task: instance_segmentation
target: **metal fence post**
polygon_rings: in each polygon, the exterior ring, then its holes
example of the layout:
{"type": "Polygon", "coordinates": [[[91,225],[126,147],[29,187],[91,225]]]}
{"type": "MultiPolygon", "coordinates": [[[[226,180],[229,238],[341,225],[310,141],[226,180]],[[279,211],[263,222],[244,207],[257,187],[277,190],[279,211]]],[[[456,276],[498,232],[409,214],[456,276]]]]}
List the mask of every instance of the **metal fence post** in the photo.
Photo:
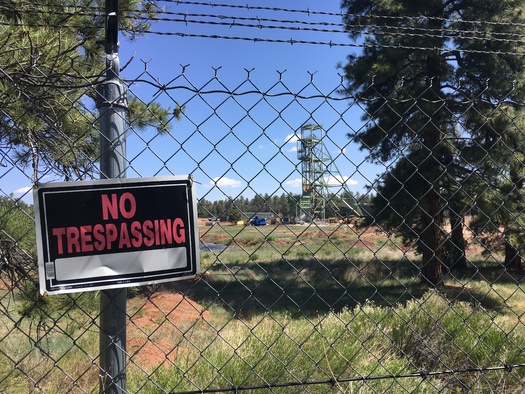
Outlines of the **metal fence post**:
{"type": "MultiPolygon", "coordinates": [[[[100,166],[101,178],[125,178],[126,150],[125,137],[127,110],[127,102],[126,91],[119,78],[120,67],[118,53],[118,0],[106,0],[105,4],[106,20],[106,81],[97,87],[97,105],[100,115],[100,166]]],[[[127,290],[124,288],[101,291],[100,308],[100,392],[106,394],[120,394],[126,392],[126,306],[127,290]]]]}

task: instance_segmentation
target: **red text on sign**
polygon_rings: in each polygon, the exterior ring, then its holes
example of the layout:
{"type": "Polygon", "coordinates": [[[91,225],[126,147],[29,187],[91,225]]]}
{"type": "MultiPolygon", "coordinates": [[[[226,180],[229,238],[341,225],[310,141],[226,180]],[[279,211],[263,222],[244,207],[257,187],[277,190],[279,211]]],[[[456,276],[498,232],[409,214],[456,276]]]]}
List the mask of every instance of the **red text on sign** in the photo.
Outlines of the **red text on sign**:
{"type": "Polygon", "coordinates": [[[123,222],[119,224],[110,223],[90,225],[55,228],[51,232],[56,238],[58,255],[90,252],[94,251],[127,250],[139,249],[145,247],[179,245],[186,242],[186,229],[182,218],[162,219],[127,222],[123,222]]]}
{"type": "Polygon", "coordinates": [[[133,195],[129,192],[125,192],[119,197],[117,202],[117,195],[115,194],[108,195],[104,194],[102,196],[102,212],[103,220],[108,220],[111,215],[111,219],[118,219],[119,214],[126,219],[131,219],[135,215],[136,211],[136,201],[133,195]]]}

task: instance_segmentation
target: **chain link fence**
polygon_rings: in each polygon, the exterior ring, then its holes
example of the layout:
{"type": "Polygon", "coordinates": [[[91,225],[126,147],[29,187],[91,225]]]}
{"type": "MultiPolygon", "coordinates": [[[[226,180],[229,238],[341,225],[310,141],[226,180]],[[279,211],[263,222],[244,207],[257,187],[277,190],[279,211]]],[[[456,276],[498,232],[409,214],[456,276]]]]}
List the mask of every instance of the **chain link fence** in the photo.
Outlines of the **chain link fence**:
{"type": "MultiPolygon", "coordinates": [[[[128,289],[126,335],[127,391],[132,393],[279,392],[520,392],[524,390],[525,340],[522,253],[525,234],[523,223],[523,104],[510,91],[498,97],[468,96],[462,86],[450,87],[445,97],[432,96],[432,83],[415,97],[405,94],[403,80],[393,94],[385,97],[371,80],[368,97],[346,96],[343,77],[327,88],[312,74],[305,74],[304,84],[290,89],[286,74],[277,72],[271,85],[261,86],[254,82],[253,71],[247,71],[241,83],[226,84],[219,68],[204,76],[191,76],[191,67],[181,67],[165,85],[145,68],[141,74],[125,80],[132,100],[126,162],[127,177],[191,174],[197,183],[201,263],[202,273],[193,280],[128,289]],[[366,130],[381,134],[394,153],[387,161],[367,153],[366,130]],[[404,138],[388,138],[395,127],[408,130],[404,138]],[[430,129],[437,137],[431,144],[424,138],[430,129]],[[449,104],[461,95],[461,107],[449,104]],[[169,103],[169,111],[159,107],[157,102],[169,103]],[[377,121],[382,114],[387,114],[387,123],[377,121]]],[[[32,392],[97,392],[101,373],[99,366],[99,293],[91,292],[42,297],[38,292],[34,219],[30,190],[13,190],[11,185],[98,178],[98,113],[84,98],[92,95],[93,80],[86,78],[86,88],[68,91],[45,84],[31,90],[13,80],[19,88],[11,105],[39,98],[61,103],[49,109],[60,126],[21,110],[0,109],[4,120],[0,166],[0,245],[1,249],[0,304],[0,391],[7,393],[32,392]]]]}

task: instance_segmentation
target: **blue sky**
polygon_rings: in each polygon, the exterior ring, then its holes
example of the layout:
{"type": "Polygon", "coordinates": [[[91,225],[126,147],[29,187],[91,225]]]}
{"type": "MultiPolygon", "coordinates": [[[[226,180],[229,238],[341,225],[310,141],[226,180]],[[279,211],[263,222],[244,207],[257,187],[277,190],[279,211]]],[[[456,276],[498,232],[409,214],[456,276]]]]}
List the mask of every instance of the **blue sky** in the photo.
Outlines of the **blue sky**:
{"type": "MultiPolygon", "coordinates": [[[[325,103],[322,99],[294,102],[289,95],[261,101],[261,95],[247,94],[236,99],[208,93],[200,97],[181,88],[162,92],[145,82],[131,84],[131,93],[146,102],[155,101],[172,108],[175,100],[186,105],[182,121],[173,122],[170,136],[158,136],[152,129],[138,135],[131,133],[128,139],[128,160],[132,161],[127,177],[193,173],[197,183],[197,195],[211,200],[242,195],[250,198],[256,193],[301,193],[301,175],[296,150],[296,138],[302,124],[316,122],[327,130],[326,148],[334,160],[332,170],[336,167],[339,178],[350,190],[362,192],[380,170],[365,162],[365,152],[359,152],[356,144],[351,144],[346,136],[350,128],[361,128],[361,108],[345,101],[325,103]]],[[[341,17],[269,10],[240,9],[173,2],[160,2],[171,14],[160,15],[174,19],[185,13],[187,19],[227,22],[228,26],[161,21],[153,24],[151,30],[169,35],[148,34],[131,42],[121,35],[120,58],[122,66],[128,64],[120,75],[127,80],[142,79],[169,86],[192,86],[206,91],[229,89],[241,92],[255,90],[277,93],[289,90],[306,96],[331,93],[341,81],[337,64],[345,61],[347,55],[356,49],[350,45],[345,47],[294,43],[261,42],[207,38],[182,37],[172,33],[240,37],[254,37],[273,40],[299,40],[321,42],[351,43],[346,34],[242,27],[235,23],[254,23],[241,18],[251,18],[341,23],[341,17]],[[197,14],[213,15],[217,18],[196,17],[197,14]]],[[[256,6],[340,13],[339,0],[316,1],[315,0],[249,1],[251,7],[256,6]]],[[[9,189],[2,185],[2,190],[20,195],[25,192],[29,180],[24,177],[3,175],[2,182],[10,182],[9,189]]],[[[230,0],[224,3],[245,6],[247,0],[230,0]]]]}

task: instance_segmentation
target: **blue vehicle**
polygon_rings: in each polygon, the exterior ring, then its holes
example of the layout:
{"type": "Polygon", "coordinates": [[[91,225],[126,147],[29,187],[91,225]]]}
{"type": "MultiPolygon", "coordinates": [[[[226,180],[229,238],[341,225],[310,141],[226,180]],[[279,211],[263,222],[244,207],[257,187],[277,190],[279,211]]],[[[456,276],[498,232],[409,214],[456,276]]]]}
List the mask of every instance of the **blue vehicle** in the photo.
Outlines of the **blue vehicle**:
{"type": "Polygon", "coordinates": [[[251,225],[256,226],[265,226],[267,224],[265,219],[264,218],[260,218],[257,216],[251,220],[250,223],[251,225]]]}

